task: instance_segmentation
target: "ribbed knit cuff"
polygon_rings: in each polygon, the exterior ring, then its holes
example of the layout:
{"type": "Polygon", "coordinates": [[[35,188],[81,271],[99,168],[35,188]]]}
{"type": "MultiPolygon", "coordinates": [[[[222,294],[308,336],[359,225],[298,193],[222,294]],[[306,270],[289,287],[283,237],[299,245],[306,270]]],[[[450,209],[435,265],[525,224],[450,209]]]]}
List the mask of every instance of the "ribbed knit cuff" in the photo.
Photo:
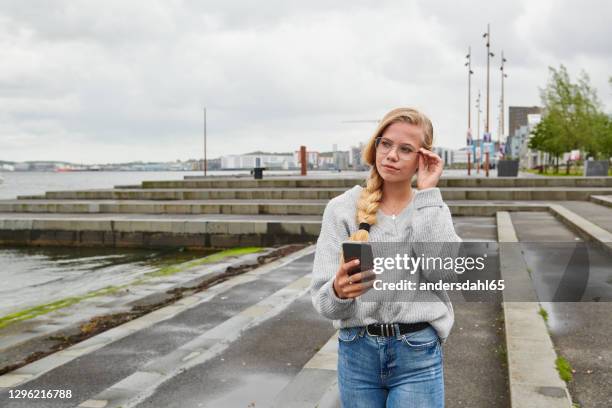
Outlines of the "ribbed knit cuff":
{"type": "Polygon", "coordinates": [[[349,298],[343,299],[336,296],[333,286],[334,279],[333,279],[324,284],[329,286],[328,292],[332,301],[342,304],[345,304],[350,303],[354,301],[354,298],[349,298]]]}
{"type": "Polygon", "coordinates": [[[414,197],[414,206],[418,209],[425,207],[432,206],[443,206],[444,204],[441,193],[440,189],[437,187],[432,187],[417,191],[414,197]]]}

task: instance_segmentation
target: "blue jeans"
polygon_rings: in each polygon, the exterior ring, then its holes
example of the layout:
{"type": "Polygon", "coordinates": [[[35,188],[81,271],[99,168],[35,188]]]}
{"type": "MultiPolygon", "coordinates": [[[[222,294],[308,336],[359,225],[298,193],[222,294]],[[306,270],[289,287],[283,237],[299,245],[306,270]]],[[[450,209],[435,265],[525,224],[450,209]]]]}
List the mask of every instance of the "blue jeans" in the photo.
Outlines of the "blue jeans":
{"type": "Polygon", "coordinates": [[[419,331],[393,337],[373,336],[367,334],[365,327],[340,328],[338,336],[338,383],[342,408],[368,408],[387,407],[444,408],[443,354],[441,342],[434,328],[430,326],[419,331]]]}

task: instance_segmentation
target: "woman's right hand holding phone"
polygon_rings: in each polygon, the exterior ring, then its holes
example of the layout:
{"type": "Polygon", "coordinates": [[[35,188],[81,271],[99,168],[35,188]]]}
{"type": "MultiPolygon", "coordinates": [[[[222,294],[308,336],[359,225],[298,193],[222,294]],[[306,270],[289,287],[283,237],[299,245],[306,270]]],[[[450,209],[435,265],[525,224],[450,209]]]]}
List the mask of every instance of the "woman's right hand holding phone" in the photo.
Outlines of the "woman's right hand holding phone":
{"type": "Polygon", "coordinates": [[[373,286],[375,273],[372,270],[368,270],[356,273],[353,272],[359,268],[359,259],[354,259],[340,265],[333,282],[333,288],[336,296],[342,299],[354,298],[361,295],[369,290],[373,286]]]}

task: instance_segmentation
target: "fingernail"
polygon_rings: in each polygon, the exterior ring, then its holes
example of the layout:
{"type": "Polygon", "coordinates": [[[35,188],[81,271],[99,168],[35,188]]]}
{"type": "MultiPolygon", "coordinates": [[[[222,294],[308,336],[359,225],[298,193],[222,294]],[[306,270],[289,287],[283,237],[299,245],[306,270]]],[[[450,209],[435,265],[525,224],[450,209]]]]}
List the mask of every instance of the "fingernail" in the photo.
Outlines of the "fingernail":
{"type": "Polygon", "coordinates": [[[356,264],[359,264],[360,261],[357,259],[353,262],[356,264]]]}

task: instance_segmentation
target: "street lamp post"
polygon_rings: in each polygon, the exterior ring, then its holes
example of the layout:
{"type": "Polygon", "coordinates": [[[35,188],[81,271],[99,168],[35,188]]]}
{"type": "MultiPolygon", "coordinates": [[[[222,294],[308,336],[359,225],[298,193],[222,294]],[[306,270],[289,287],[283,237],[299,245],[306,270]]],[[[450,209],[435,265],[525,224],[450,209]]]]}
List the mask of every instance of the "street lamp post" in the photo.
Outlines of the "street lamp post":
{"type": "MultiPolygon", "coordinates": [[[[488,136],[487,137],[487,142],[491,143],[489,130],[490,128],[489,114],[490,110],[489,111],[490,102],[489,104],[490,88],[489,84],[490,82],[490,57],[494,57],[494,54],[490,50],[490,24],[487,24],[487,32],[483,34],[483,37],[486,38],[487,58],[486,95],[486,113],[485,132],[488,136]]],[[[488,147],[485,153],[485,174],[488,178],[489,174],[489,150],[488,147]]]]}
{"type": "Polygon", "coordinates": [[[480,113],[482,112],[480,102],[481,104],[481,96],[480,89],[478,92],[478,96],[476,101],[477,113],[477,145],[479,150],[479,154],[476,161],[477,163],[477,174],[479,174],[480,166],[481,168],[482,148],[482,142],[480,138],[480,113]]]}
{"type": "Polygon", "coordinates": [[[203,118],[204,120],[203,125],[204,145],[204,158],[203,165],[204,175],[206,178],[207,174],[207,128],[206,107],[204,107],[203,114],[204,114],[203,118]]]}
{"type": "Polygon", "coordinates": [[[467,172],[468,176],[471,175],[471,152],[470,150],[473,143],[471,132],[471,75],[474,73],[471,69],[471,46],[468,49],[468,54],[466,55],[467,61],[464,65],[468,67],[468,118],[467,141],[467,172]]]}
{"type": "MultiPolygon", "coordinates": [[[[501,55],[501,65],[500,69],[501,73],[501,108],[500,117],[501,133],[505,133],[505,118],[504,114],[505,110],[504,103],[504,79],[507,75],[504,70],[504,63],[508,61],[504,58],[503,49],[501,55]]],[[[498,135],[498,141],[500,148],[501,146],[500,135],[498,135]]]]}

